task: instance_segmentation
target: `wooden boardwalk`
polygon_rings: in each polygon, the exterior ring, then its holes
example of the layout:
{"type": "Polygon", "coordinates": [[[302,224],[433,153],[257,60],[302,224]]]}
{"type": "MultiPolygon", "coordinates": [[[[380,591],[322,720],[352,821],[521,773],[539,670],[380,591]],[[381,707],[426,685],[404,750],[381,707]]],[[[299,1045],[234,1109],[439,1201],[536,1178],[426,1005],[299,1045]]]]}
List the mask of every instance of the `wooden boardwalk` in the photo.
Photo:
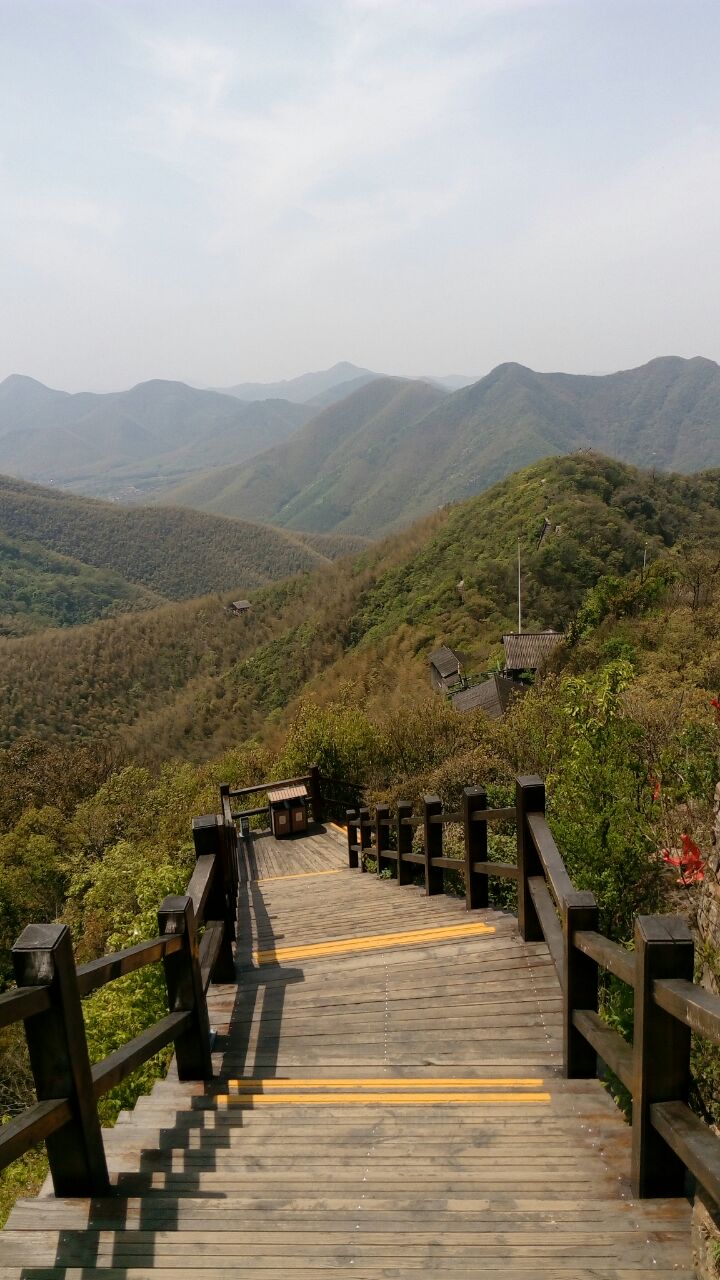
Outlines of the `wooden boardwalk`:
{"type": "Polygon", "coordinates": [[[211,1085],[181,1084],[170,1074],[105,1136],[115,1194],[95,1200],[57,1200],[51,1193],[17,1205],[0,1240],[0,1280],[163,1280],[197,1277],[309,1280],[329,1272],[355,1277],[484,1276],[614,1280],[691,1275],[688,1203],[680,1200],[633,1201],[628,1183],[630,1131],[598,1081],[566,1081],[560,1076],[560,991],[546,946],[521,942],[514,918],[492,910],[467,913],[463,902],[347,870],[344,835],[330,828],[318,835],[279,843],[268,837],[254,839],[240,901],[239,985],[210,988],[218,1077],[211,1085]]]}

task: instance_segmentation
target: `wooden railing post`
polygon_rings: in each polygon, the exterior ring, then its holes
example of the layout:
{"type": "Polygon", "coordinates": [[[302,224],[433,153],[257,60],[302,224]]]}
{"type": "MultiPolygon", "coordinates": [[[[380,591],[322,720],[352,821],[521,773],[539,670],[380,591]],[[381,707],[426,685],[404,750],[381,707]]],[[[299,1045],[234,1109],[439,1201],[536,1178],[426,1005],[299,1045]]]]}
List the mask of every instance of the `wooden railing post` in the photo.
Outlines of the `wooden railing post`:
{"type": "Polygon", "coordinates": [[[483,789],[475,787],[464,788],[462,800],[462,819],[464,831],[465,853],[465,897],[467,910],[487,908],[489,904],[489,892],[488,877],[474,872],[473,867],[475,861],[487,861],[487,822],[472,822],[473,813],[487,809],[487,795],[483,789]]]}
{"type": "Polygon", "coordinates": [[[322,825],[324,818],[324,808],[322,794],[321,777],[319,768],[316,764],[309,767],[309,781],[308,788],[313,820],[318,825],[322,825]]]}
{"type": "Polygon", "coordinates": [[[182,950],[163,957],[169,1012],[189,1011],[192,1015],[190,1026],[175,1040],[175,1052],[179,1080],[211,1080],[213,1075],[208,1015],[198,958],[198,950],[192,901],[187,895],[165,897],[158,914],[159,930],[162,935],[182,935],[184,943],[182,950]]]}
{"type": "Polygon", "coordinates": [[[442,868],[432,867],[431,858],[442,856],[443,848],[443,828],[441,823],[435,824],[430,822],[431,817],[442,813],[442,802],[438,796],[425,796],[423,804],[424,820],[425,883],[425,890],[427,897],[444,892],[444,874],[442,868]]]}
{"type": "Polygon", "coordinates": [[[384,868],[382,856],[384,852],[390,848],[390,830],[389,826],[390,808],[386,803],[376,807],[375,829],[376,833],[377,872],[379,876],[384,868]]]}
{"type": "Polygon", "coordinates": [[[563,961],[563,1013],[564,1017],[563,1054],[564,1074],[566,1078],[594,1078],[597,1074],[597,1053],[580,1032],[574,1027],[572,1019],[574,1010],[598,1011],[598,964],[574,946],[574,936],[579,930],[599,931],[598,909],[593,893],[586,891],[577,891],[565,898],[563,913],[564,956],[563,961]]]}
{"type": "Polygon", "coordinates": [[[545,786],[537,775],[517,777],[516,785],[517,860],[518,870],[518,927],[522,939],[527,942],[543,941],[543,933],[529,889],[529,878],[544,875],[541,861],[534,844],[527,822],[528,813],[545,813],[545,786]]]}
{"type": "Polygon", "coordinates": [[[348,866],[352,869],[357,869],[359,865],[359,858],[358,849],[359,841],[357,829],[358,815],[357,810],[351,809],[346,811],[347,836],[348,846],[348,866]]]}
{"type": "Polygon", "coordinates": [[[398,851],[397,874],[397,882],[399,886],[407,885],[412,882],[412,864],[403,861],[402,854],[411,852],[413,840],[413,827],[402,820],[412,818],[412,803],[408,801],[399,801],[397,805],[397,847],[398,851]]]}
{"type": "MultiPolygon", "coordinates": [[[[226,885],[237,907],[240,874],[239,839],[237,827],[232,817],[232,807],[229,784],[220,784],[220,793],[221,814],[224,831],[224,842],[226,862],[226,885]]],[[[234,919],[232,937],[235,938],[235,919],[234,919]]],[[[235,909],[234,917],[238,914],[235,909]]]]}
{"type": "Polygon", "coordinates": [[[222,814],[206,814],[191,820],[196,858],[209,854],[216,855],[215,871],[205,906],[204,921],[222,920],[224,924],[223,940],[210,978],[212,983],[232,983],[237,980],[231,941],[235,938],[237,910],[237,893],[232,866],[233,854],[222,814]]]}
{"type": "Polygon", "coordinates": [[[370,824],[370,812],[368,807],[361,807],[359,810],[359,843],[360,847],[359,858],[359,865],[361,872],[367,872],[367,867],[365,861],[365,855],[371,849],[372,841],[372,836],[370,824]]]}
{"type": "Polygon", "coordinates": [[[57,1196],[92,1196],[105,1194],[109,1186],[107,1166],[94,1091],[70,932],[66,926],[54,924],[33,924],[24,929],[11,951],[17,987],[41,985],[49,989],[51,1008],[25,1020],[25,1032],[38,1101],[68,1098],[73,1118],[45,1140],[54,1189],[57,1196]]]}
{"type": "Polygon", "coordinates": [[[658,978],[693,980],[694,947],[691,933],[683,919],[676,916],[639,916],[635,925],[635,974],[632,1133],[632,1192],[639,1197],[683,1195],[685,1166],[652,1126],[649,1112],[653,1103],[672,1101],[687,1102],[690,1080],[690,1028],[657,1005],[653,998],[653,984],[658,978]]]}

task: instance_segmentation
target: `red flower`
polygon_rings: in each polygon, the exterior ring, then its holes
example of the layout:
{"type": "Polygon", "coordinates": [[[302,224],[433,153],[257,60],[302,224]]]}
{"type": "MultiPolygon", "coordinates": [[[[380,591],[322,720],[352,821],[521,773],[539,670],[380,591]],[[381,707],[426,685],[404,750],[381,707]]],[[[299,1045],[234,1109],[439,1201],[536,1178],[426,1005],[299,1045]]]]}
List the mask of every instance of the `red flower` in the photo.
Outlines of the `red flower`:
{"type": "Polygon", "coordinates": [[[660,855],[667,864],[679,870],[681,874],[676,883],[686,886],[704,881],[704,861],[700,850],[689,834],[683,832],[680,837],[682,848],[681,853],[672,853],[667,849],[660,850],[660,855]]]}

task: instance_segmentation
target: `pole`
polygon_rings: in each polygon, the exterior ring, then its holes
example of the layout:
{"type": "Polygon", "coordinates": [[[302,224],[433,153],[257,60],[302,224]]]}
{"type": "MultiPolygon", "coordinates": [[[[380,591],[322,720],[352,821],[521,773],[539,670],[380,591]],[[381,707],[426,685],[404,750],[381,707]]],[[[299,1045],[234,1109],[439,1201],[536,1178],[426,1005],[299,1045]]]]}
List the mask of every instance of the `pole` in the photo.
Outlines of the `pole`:
{"type": "Polygon", "coordinates": [[[520,543],[520,539],[518,538],[517,546],[518,562],[518,634],[522,634],[521,596],[521,566],[520,543]]]}

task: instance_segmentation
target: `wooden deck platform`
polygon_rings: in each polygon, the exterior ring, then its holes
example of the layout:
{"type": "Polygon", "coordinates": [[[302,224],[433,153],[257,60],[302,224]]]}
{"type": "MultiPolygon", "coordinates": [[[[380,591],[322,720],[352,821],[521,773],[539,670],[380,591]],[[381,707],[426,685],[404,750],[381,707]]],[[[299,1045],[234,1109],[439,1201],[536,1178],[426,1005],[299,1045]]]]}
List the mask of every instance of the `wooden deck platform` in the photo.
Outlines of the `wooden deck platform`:
{"type": "Polygon", "coordinates": [[[560,992],[545,945],[521,943],[514,918],[492,910],[466,913],[463,902],[348,871],[343,833],[331,828],[301,839],[254,838],[241,895],[237,986],[211,988],[211,1016],[217,1032],[216,1079],[211,1085],[181,1084],[170,1074],[105,1136],[115,1194],[98,1200],[56,1200],[51,1192],[17,1205],[0,1240],[0,1280],[188,1280],[193,1277],[314,1280],[328,1272],[354,1277],[488,1276],[615,1280],[691,1275],[688,1204],[684,1201],[633,1201],[628,1185],[630,1131],[598,1081],[564,1081],[559,1072],[560,992]]]}

